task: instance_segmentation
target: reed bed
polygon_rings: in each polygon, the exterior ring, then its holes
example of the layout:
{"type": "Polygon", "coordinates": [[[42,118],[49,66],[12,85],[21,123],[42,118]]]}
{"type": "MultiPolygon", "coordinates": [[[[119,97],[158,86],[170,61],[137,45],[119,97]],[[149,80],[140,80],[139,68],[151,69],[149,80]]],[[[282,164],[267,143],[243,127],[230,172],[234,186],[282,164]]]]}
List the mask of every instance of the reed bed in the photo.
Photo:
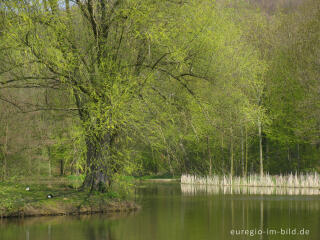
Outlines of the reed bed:
{"type": "Polygon", "coordinates": [[[184,184],[209,185],[224,186],[237,186],[260,187],[271,187],[294,188],[320,188],[320,175],[316,173],[310,174],[303,174],[299,175],[297,174],[281,175],[273,175],[265,174],[264,176],[256,175],[250,175],[246,177],[217,176],[217,175],[210,176],[204,177],[192,175],[185,174],[181,176],[181,183],[184,184]]]}
{"type": "Polygon", "coordinates": [[[203,194],[213,195],[218,194],[231,194],[254,195],[320,195],[320,190],[316,188],[300,188],[266,187],[260,187],[238,186],[231,186],[215,185],[193,184],[181,184],[181,191],[183,195],[194,196],[192,195],[203,194]]]}

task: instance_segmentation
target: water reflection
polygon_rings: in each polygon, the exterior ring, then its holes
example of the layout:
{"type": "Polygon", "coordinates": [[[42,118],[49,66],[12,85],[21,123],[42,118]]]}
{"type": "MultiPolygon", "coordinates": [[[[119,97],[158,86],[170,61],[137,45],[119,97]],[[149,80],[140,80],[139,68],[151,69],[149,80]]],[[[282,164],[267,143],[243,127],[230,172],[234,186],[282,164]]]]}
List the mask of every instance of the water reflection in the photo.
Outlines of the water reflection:
{"type": "Polygon", "coordinates": [[[120,238],[115,236],[117,222],[132,216],[137,213],[130,212],[128,213],[122,213],[103,215],[98,215],[65,216],[49,217],[33,217],[27,218],[5,219],[0,219],[0,239],[9,240],[19,239],[34,240],[47,240],[58,239],[65,240],[63,239],[72,240],[115,240],[120,238]]]}
{"type": "Polygon", "coordinates": [[[228,189],[208,190],[208,188],[195,189],[189,185],[171,184],[150,184],[137,189],[137,200],[143,206],[140,211],[127,214],[62,217],[49,217],[0,220],[0,240],[56,240],[166,240],[205,240],[216,239],[221,240],[244,239],[261,239],[265,240],[292,239],[300,240],[307,239],[320,239],[320,199],[318,195],[307,196],[279,195],[240,194],[229,194],[240,192],[228,189]],[[285,230],[290,228],[305,229],[311,230],[309,236],[274,235],[258,234],[258,231],[264,231],[268,229],[285,230]],[[251,235],[245,234],[231,235],[232,230],[238,231],[249,230],[251,235]]]}
{"type": "Polygon", "coordinates": [[[181,184],[181,192],[185,195],[196,195],[200,193],[213,194],[232,194],[255,195],[291,195],[289,196],[296,195],[320,195],[320,189],[316,188],[289,188],[267,187],[257,187],[235,186],[218,186],[214,185],[196,184],[181,184]]]}

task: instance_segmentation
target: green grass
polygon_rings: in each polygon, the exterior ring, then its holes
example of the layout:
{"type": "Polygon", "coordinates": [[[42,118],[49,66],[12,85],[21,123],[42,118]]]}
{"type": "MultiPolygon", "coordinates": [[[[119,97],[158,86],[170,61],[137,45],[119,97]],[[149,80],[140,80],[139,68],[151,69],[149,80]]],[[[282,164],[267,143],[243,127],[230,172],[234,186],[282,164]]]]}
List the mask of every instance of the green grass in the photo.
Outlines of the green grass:
{"type": "Polygon", "coordinates": [[[131,203],[130,206],[126,206],[126,201],[120,200],[120,195],[116,192],[110,191],[105,193],[95,192],[90,193],[87,191],[80,191],[70,187],[74,185],[74,179],[66,179],[65,182],[59,181],[55,184],[45,184],[2,182],[0,184],[0,213],[1,217],[16,216],[21,216],[25,215],[29,216],[36,215],[64,215],[77,213],[103,212],[108,211],[108,209],[117,211],[126,208],[135,208],[131,203]],[[47,197],[48,194],[52,194],[54,198],[48,199],[47,197]],[[25,190],[27,186],[31,189],[29,191],[25,190]]]}

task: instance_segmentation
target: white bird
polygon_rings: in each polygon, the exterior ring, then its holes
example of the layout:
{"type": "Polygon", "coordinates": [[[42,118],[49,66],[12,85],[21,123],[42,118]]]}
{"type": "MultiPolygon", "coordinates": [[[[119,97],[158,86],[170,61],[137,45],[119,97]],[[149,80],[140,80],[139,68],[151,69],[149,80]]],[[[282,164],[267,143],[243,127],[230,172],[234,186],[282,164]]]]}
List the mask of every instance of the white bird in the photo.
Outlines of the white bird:
{"type": "Polygon", "coordinates": [[[26,191],[29,191],[31,189],[28,187],[26,187],[26,191]]]}

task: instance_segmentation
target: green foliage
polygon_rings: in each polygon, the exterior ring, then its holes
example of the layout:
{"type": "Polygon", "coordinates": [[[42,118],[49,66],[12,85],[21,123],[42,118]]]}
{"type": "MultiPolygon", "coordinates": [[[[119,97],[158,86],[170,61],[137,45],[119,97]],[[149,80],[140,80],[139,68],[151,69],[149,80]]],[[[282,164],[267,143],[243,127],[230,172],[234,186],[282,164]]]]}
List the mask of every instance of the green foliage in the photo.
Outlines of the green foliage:
{"type": "Polygon", "coordinates": [[[77,2],[68,10],[61,5],[45,8],[42,1],[5,1],[0,7],[0,124],[0,158],[2,165],[1,175],[37,174],[44,175],[67,174],[71,185],[77,189],[83,179],[86,186],[124,197],[128,194],[131,183],[125,176],[133,175],[137,176],[167,174],[175,177],[183,173],[208,174],[224,174],[233,172],[238,175],[259,170],[259,153],[263,151],[265,171],[273,172],[303,170],[317,167],[319,136],[319,70],[318,66],[319,46],[319,10],[317,0],[307,1],[294,11],[272,12],[257,9],[243,1],[231,1],[191,0],[186,2],[146,0],[104,1],[106,8],[99,1],[93,0],[93,6],[77,2]],[[262,133],[259,140],[258,127],[262,124],[262,133]],[[262,137],[262,150],[258,143],[262,137]],[[13,126],[5,128],[11,121],[13,126]],[[25,114],[17,115],[17,111],[25,114]]]}
{"type": "Polygon", "coordinates": [[[81,187],[83,182],[85,178],[85,175],[81,174],[82,175],[68,175],[67,178],[69,187],[70,186],[75,189],[77,189],[81,187]]]}
{"type": "Polygon", "coordinates": [[[134,179],[135,178],[126,176],[115,174],[113,177],[113,181],[112,188],[107,191],[107,196],[112,198],[116,198],[125,199],[129,197],[132,193],[134,184],[134,179]]]}

